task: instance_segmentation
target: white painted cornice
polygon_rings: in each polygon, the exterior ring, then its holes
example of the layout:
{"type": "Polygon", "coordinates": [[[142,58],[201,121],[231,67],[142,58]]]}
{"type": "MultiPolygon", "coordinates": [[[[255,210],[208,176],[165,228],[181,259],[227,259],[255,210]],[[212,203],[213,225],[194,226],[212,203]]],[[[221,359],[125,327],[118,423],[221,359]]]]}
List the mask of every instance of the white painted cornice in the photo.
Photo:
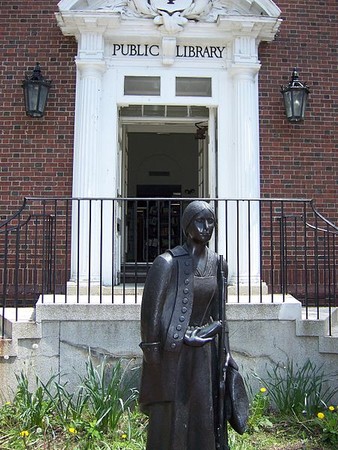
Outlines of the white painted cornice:
{"type": "Polygon", "coordinates": [[[281,19],[275,19],[264,17],[255,18],[242,16],[241,17],[235,16],[220,16],[217,22],[218,26],[222,31],[230,33],[233,35],[249,35],[256,38],[260,41],[272,41],[274,38],[278,30],[281,23],[281,19]]]}
{"type": "Polygon", "coordinates": [[[261,41],[272,41],[281,23],[279,18],[281,11],[272,0],[185,0],[192,5],[183,11],[168,12],[157,9],[158,0],[109,0],[61,0],[58,5],[59,11],[56,15],[57,22],[64,35],[72,35],[77,37],[84,32],[101,32],[105,37],[128,36],[136,35],[153,37],[170,36],[183,36],[188,37],[192,31],[196,35],[202,35],[205,31],[205,38],[212,39],[214,34],[209,31],[219,32],[226,38],[240,34],[250,35],[261,41]]]}

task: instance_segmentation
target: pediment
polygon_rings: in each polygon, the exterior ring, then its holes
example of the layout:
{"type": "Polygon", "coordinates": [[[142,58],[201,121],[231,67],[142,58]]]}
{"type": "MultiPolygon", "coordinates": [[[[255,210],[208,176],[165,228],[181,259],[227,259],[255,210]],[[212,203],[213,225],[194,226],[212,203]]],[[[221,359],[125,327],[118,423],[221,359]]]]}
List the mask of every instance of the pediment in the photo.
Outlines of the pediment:
{"type": "MultiPolygon", "coordinates": [[[[181,0],[173,0],[170,2],[166,0],[71,0],[61,0],[58,4],[59,12],[72,11],[96,11],[114,11],[119,12],[138,11],[140,15],[146,16],[159,9],[164,10],[169,7],[170,12],[175,10],[175,4],[178,5],[183,3],[188,13],[195,11],[195,15],[204,12],[213,16],[220,14],[254,16],[279,17],[281,12],[277,5],[271,0],[190,0],[183,1],[181,0]]],[[[178,6],[176,8],[179,11],[178,6]]]]}
{"type": "Polygon", "coordinates": [[[90,15],[104,17],[113,16],[122,21],[141,19],[148,21],[152,21],[156,28],[164,34],[174,35],[180,33],[190,23],[216,23],[223,19],[227,20],[231,17],[234,22],[240,18],[257,23],[261,23],[265,21],[272,21],[276,22],[281,12],[277,5],[270,0],[152,0],[61,0],[58,5],[60,15],[74,16],[83,15],[87,17],[90,15]]]}

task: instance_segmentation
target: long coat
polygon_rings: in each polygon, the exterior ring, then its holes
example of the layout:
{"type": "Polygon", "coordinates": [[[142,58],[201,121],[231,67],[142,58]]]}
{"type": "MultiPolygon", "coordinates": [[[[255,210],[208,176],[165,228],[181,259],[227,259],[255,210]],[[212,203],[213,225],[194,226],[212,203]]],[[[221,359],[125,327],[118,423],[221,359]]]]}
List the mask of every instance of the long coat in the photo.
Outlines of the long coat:
{"type": "MultiPolygon", "coordinates": [[[[193,303],[194,278],[192,262],[192,258],[185,247],[179,246],[157,257],[149,271],[145,285],[142,302],[141,317],[141,333],[144,355],[139,402],[142,410],[147,413],[147,405],[159,402],[170,401],[174,399],[176,380],[176,370],[184,336],[188,327],[193,303]]],[[[219,315],[218,300],[218,291],[217,289],[211,302],[214,307],[212,314],[213,320],[218,320],[219,315]]]]}

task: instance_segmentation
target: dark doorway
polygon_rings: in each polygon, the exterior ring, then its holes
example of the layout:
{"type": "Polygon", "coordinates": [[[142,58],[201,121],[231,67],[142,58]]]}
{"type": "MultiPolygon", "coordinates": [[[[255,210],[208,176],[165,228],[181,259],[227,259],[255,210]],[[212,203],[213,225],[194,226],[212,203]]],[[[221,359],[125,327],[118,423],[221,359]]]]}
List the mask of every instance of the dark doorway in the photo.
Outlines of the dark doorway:
{"type": "Polygon", "coordinates": [[[137,185],[137,197],[178,197],[182,195],[181,190],[181,185],[137,185]]]}
{"type": "Polygon", "coordinates": [[[156,132],[132,132],[128,130],[125,149],[127,163],[125,176],[127,196],[141,200],[129,200],[126,221],[126,255],[125,262],[131,266],[133,274],[139,278],[139,273],[144,271],[144,267],[153,262],[157,255],[179,244],[182,239],[180,227],[180,219],[181,215],[180,206],[175,200],[169,201],[162,198],[172,199],[196,195],[198,188],[198,143],[189,127],[189,132],[170,132],[167,126],[160,131],[156,126],[156,132]]]}
{"type": "Polygon", "coordinates": [[[178,244],[181,238],[180,227],[180,204],[174,201],[166,200],[162,198],[176,198],[181,196],[181,185],[141,185],[137,187],[137,196],[140,200],[129,203],[128,212],[128,222],[129,236],[127,261],[147,262],[152,262],[157,255],[178,244]],[[147,198],[147,200],[141,200],[141,198],[147,198]]]}

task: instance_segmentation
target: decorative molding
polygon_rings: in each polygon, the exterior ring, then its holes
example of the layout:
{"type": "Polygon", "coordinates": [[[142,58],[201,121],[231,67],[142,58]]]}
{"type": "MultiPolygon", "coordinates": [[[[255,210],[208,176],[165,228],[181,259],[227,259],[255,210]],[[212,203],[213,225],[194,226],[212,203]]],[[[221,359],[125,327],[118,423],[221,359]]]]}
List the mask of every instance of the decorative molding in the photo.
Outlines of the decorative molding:
{"type": "Polygon", "coordinates": [[[207,23],[218,23],[220,19],[226,17],[236,21],[241,17],[251,18],[252,23],[262,22],[262,19],[275,22],[279,19],[280,11],[273,1],[269,0],[241,0],[237,1],[231,0],[76,0],[62,0],[58,5],[60,13],[56,15],[61,29],[66,16],[63,21],[61,16],[65,13],[82,14],[87,14],[90,12],[96,16],[100,14],[107,19],[107,14],[113,14],[124,20],[129,19],[151,19],[160,32],[165,35],[174,36],[182,32],[188,23],[204,22],[207,23]]]}
{"type": "Polygon", "coordinates": [[[173,64],[175,60],[176,48],[176,42],[177,42],[175,37],[168,37],[166,36],[162,38],[162,61],[164,65],[171,65],[173,64]]]}
{"type": "Polygon", "coordinates": [[[95,32],[87,32],[81,33],[80,40],[79,38],[78,54],[79,58],[84,57],[87,59],[102,59],[104,54],[104,41],[102,33],[100,33],[93,31],[95,32]]]}

